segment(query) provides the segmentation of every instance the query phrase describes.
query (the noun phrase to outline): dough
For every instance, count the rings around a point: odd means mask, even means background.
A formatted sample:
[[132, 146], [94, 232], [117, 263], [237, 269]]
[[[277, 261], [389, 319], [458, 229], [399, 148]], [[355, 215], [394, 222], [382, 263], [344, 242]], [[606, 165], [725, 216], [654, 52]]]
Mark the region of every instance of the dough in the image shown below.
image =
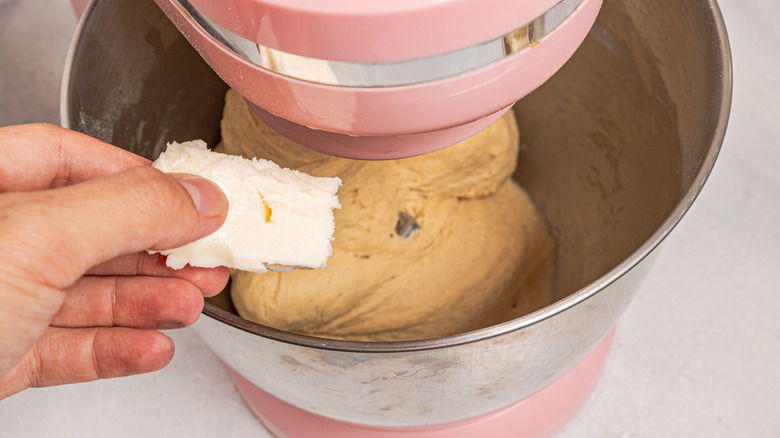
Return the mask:
[[[228, 91], [222, 125], [222, 152], [260, 158], [316, 176], [340, 177], [344, 183], [338, 194], [343, 209], [334, 212], [336, 226], [333, 254], [326, 269], [262, 274], [234, 271], [230, 295], [241, 317], [288, 331], [329, 338], [375, 341], [409, 340], [445, 336], [494, 325], [541, 308], [551, 302], [555, 244], [544, 221], [525, 192], [510, 178], [515, 169], [519, 142], [516, 122], [511, 111], [475, 136], [443, 150], [413, 158], [388, 161], [359, 161], [329, 156], [297, 144], [279, 134], [260, 121], [237, 93]], [[420, 227], [405, 238], [395, 231], [401, 217], [413, 219]]]

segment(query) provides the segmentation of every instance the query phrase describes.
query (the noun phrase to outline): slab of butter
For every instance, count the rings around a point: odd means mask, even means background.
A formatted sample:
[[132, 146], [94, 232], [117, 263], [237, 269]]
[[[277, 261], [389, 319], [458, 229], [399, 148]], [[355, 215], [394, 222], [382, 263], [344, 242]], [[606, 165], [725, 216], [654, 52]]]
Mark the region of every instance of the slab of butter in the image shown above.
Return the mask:
[[169, 143], [166, 151], [153, 163], [153, 167], [167, 173], [189, 173], [207, 178], [217, 184], [227, 196], [229, 207], [225, 223], [214, 233], [181, 247], [160, 252], [167, 256], [167, 266], [178, 270], [187, 264], [199, 267], [224, 266], [259, 273], [271, 270], [288, 272], [295, 268], [325, 268], [327, 260], [332, 254], [332, 242], [335, 227], [333, 209], [340, 207], [336, 193], [342, 181], [338, 178], [313, 177], [295, 170], [285, 169], [270, 161], [261, 159], [250, 159], [210, 151], [204, 141], [197, 140], [183, 143]]

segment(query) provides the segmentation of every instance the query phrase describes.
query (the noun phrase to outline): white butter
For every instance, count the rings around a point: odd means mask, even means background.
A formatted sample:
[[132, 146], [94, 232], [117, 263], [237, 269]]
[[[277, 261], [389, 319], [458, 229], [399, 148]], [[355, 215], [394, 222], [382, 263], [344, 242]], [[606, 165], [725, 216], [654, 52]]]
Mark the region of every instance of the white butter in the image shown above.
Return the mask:
[[204, 141], [197, 140], [183, 143], [169, 143], [166, 151], [153, 163], [153, 167], [167, 173], [189, 173], [207, 178], [217, 184], [227, 196], [229, 208], [225, 222], [221, 228], [207, 236], [181, 247], [160, 252], [167, 256], [167, 266], [178, 270], [188, 264], [199, 267], [224, 266], [264, 274], [268, 269], [287, 272], [295, 268], [325, 268], [327, 260], [332, 254], [331, 244], [335, 227], [333, 209], [340, 207], [336, 193], [341, 183], [341, 179], [314, 177], [294, 170], [284, 169], [271, 161], [260, 159], [250, 159], [210, 151]]

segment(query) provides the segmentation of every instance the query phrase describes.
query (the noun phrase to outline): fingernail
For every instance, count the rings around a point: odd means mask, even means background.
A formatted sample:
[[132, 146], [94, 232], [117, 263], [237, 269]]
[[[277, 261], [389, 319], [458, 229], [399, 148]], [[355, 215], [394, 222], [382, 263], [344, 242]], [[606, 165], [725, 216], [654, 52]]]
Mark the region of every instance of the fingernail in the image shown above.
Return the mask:
[[183, 322], [175, 320], [163, 320], [158, 323], [157, 329], [164, 330], [168, 330], [179, 329], [187, 327], [187, 324]]
[[190, 195], [196, 208], [201, 215], [207, 217], [219, 216], [224, 214], [228, 208], [228, 203], [226, 197], [219, 187], [208, 179], [192, 175], [173, 175]]

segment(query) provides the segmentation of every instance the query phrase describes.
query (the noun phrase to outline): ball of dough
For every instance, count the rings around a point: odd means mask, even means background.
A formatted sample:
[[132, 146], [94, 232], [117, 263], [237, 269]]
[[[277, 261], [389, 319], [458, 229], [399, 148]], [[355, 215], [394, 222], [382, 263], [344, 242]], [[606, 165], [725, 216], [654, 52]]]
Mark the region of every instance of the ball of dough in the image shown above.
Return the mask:
[[[332, 257], [326, 270], [257, 274], [239, 271], [232, 275], [231, 297], [241, 317], [280, 329], [327, 338], [376, 341], [410, 340], [444, 336], [494, 325], [538, 309], [551, 303], [555, 245], [545, 222], [525, 192], [510, 178], [515, 169], [519, 141], [516, 123], [511, 111], [475, 136], [442, 150], [422, 156], [390, 161], [358, 161], [326, 155], [301, 146], [275, 132], [256, 117], [240, 96], [232, 91], [228, 93], [222, 125], [222, 152], [262, 158], [317, 176], [341, 177], [343, 185], [338, 194], [343, 209], [334, 212], [336, 228]], [[420, 228], [404, 238], [396, 231], [400, 218], [411, 218]]]

